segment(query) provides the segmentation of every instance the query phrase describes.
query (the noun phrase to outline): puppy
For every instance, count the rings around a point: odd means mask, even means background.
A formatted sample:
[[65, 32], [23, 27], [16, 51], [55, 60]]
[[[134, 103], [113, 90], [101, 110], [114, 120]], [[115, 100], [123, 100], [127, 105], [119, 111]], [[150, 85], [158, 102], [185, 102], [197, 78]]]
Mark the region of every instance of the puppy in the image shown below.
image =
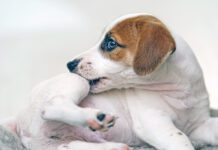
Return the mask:
[[[214, 145], [218, 145], [218, 135], [217, 131], [218, 123], [218, 118], [210, 118], [209, 105], [209, 100], [207, 91], [205, 85], [202, 71], [189, 45], [178, 35], [167, 28], [166, 25], [157, 18], [150, 14], [132, 14], [124, 16], [116, 20], [108, 26], [99, 42], [91, 49], [70, 61], [67, 65], [70, 72], [77, 73], [90, 81], [92, 93], [97, 93], [113, 89], [124, 89], [133, 88], [137, 93], [128, 92], [129, 95], [122, 97], [128, 104], [132, 118], [134, 132], [142, 140], [159, 149], [174, 150], [189, 150], [194, 149], [190, 141], [196, 145], [201, 146], [201, 144]], [[128, 101], [128, 99], [134, 99], [136, 100]]]
[[132, 14], [120, 18], [114, 22], [109, 26], [98, 44], [85, 53], [77, 57], [66, 65], [72, 74], [64, 74], [44, 82], [37, 87], [35, 89], [31, 95], [30, 102], [26, 109], [15, 118], [14, 122], [10, 122], [10, 126], [20, 137], [24, 145], [27, 149], [36, 150], [42, 149], [51, 150], [88, 150], [92, 149], [99, 150], [128, 150], [132, 146], [137, 147], [144, 146], [144, 150], [151, 147], [163, 150], [194, 150], [194, 147], [202, 147], [206, 145], [218, 146], [218, 118], [210, 118], [208, 94], [205, 87], [202, 71], [191, 49], [184, 40], [174, 33], [170, 32], [166, 26], [156, 17], [146, 14]]

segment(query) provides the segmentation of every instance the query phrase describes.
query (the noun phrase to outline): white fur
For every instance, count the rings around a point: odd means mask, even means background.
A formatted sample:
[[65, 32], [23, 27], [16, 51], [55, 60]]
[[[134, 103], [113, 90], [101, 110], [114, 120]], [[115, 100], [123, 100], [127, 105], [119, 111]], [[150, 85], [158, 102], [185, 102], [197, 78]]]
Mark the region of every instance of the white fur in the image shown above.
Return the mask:
[[[96, 114], [101, 111], [96, 110], [98, 109], [115, 114], [119, 117], [116, 124], [111, 130], [107, 136], [113, 135], [110, 142], [119, 142], [131, 145], [133, 142], [138, 146], [145, 145], [146, 142], [158, 149], [165, 150], [195, 150], [192, 142], [196, 145], [200, 146], [209, 144], [214, 146], [218, 145], [218, 118], [210, 118], [208, 94], [205, 87], [202, 71], [191, 49], [183, 39], [177, 35], [173, 34], [177, 47], [175, 53], [169, 56], [163, 64], [156, 70], [150, 74], [145, 76], [139, 76], [134, 72], [132, 68], [105, 58], [100, 53], [98, 48], [101, 41], [95, 46], [85, 53], [76, 58], [83, 58], [78, 66], [78, 74], [88, 79], [94, 79], [100, 77], [107, 77], [107, 79], [103, 79], [95, 86], [91, 87], [91, 91], [94, 93], [104, 92], [103, 93], [95, 95], [90, 95], [83, 100], [91, 103], [87, 105], [95, 108], [82, 108], [77, 106], [87, 94], [87, 83], [80, 78], [73, 75], [70, 77], [66, 75], [45, 82], [35, 90], [31, 98], [32, 102], [24, 112], [29, 114], [19, 116], [19, 133], [25, 146], [34, 150], [40, 147], [39, 145], [46, 145], [47, 137], [43, 134], [48, 128], [47, 124], [49, 120], [57, 121], [74, 126], [87, 126], [86, 122], [88, 118], [96, 119]], [[84, 150], [93, 147], [92, 143], [85, 142], [77, 143], [72, 142], [65, 146], [72, 150], [75, 145], [78, 149], [85, 147]], [[106, 29], [109, 29], [122, 20], [131, 17], [139, 15], [140, 14], [134, 14], [125, 16], [117, 20]], [[101, 140], [112, 147], [108, 149], [116, 148], [120, 150], [120, 145], [107, 143], [107, 139], [105, 139], [100, 135]], [[60, 142], [59, 149], [64, 149], [63, 145]], [[112, 89], [123, 89], [121, 90], [115, 90], [103, 92]], [[87, 135], [93, 135], [86, 130]], [[102, 150], [107, 148], [98, 148]]]

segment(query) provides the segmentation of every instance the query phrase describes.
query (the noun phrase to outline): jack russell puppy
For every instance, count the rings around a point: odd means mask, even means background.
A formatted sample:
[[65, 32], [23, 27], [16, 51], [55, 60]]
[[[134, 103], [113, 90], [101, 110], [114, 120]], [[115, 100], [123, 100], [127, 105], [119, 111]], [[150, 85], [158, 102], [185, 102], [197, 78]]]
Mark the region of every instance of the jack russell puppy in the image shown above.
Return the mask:
[[36, 87], [32, 94], [30, 103], [26, 109], [16, 117], [15, 121], [7, 123], [7, 126], [19, 135], [25, 148], [29, 150], [123, 150], [128, 150], [132, 147], [139, 147], [143, 146], [142, 150], [146, 150], [152, 147], [161, 150], [194, 150], [194, 147], [198, 148], [207, 145], [214, 146], [218, 146], [218, 118], [212, 118], [210, 112], [208, 94], [205, 85], [202, 71], [191, 49], [183, 39], [171, 31], [158, 19], [152, 15], [144, 14], [131, 14], [120, 18], [112, 23], [106, 30], [103, 36], [97, 45], [69, 62], [67, 66], [71, 73], [66, 73], [42, 83]]

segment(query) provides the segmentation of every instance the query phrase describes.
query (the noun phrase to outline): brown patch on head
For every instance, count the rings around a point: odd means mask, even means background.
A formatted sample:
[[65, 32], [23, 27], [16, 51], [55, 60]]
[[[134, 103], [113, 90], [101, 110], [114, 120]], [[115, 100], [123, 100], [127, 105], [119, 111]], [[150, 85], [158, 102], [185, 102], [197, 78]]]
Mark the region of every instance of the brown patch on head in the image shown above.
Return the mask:
[[104, 52], [103, 55], [115, 61], [123, 62], [125, 64], [133, 67], [134, 71], [139, 75], [144, 75], [153, 71], [157, 68], [159, 64], [161, 64], [165, 57], [171, 52], [175, 49], [175, 44], [174, 40], [172, 36], [166, 27], [161, 21], [154, 17], [148, 15], [144, 15], [126, 19], [120, 22], [113, 27], [109, 32], [114, 39], [120, 44], [125, 45], [126, 48], [118, 47], [114, 50], [110, 52]]

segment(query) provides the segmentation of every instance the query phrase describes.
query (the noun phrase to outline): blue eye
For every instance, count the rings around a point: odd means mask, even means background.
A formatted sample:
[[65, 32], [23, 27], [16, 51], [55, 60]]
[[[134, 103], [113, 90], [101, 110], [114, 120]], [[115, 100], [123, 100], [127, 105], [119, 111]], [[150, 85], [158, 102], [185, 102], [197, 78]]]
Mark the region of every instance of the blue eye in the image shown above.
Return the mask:
[[112, 38], [107, 34], [105, 37], [105, 38], [101, 45], [101, 49], [105, 51], [109, 51], [109, 52], [115, 49], [118, 45], [118, 43]]

